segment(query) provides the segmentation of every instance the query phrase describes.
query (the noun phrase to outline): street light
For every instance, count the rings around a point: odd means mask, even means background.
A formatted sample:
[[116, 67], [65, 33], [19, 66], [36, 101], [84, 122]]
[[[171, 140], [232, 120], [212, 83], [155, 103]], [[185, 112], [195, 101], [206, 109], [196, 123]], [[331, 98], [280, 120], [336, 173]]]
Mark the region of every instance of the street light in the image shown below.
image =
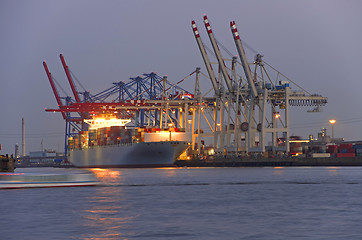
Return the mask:
[[329, 122], [332, 126], [332, 139], [334, 139], [334, 125], [336, 122], [336, 120], [335, 119], [331, 119], [330, 121], [329, 119]]

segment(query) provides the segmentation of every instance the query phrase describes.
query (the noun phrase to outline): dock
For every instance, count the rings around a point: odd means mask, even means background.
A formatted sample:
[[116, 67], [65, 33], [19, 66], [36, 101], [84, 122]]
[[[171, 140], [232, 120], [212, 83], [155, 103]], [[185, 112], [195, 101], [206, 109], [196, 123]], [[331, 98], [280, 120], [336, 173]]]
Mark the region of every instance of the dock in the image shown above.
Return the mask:
[[249, 158], [227, 157], [219, 157], [221, 158], [210, 159], [200, 160], [202, 159], [182, 160], [177, 160], [175, 164], [179, 167], [279, 167], [291, 167], [314, 166], [362, 166], [362, 157], [347, 157], [343, 158], [339, 157], [337, 158], [333, 157], [325, 158], [300, 158], [296, 157], [274, 158]]

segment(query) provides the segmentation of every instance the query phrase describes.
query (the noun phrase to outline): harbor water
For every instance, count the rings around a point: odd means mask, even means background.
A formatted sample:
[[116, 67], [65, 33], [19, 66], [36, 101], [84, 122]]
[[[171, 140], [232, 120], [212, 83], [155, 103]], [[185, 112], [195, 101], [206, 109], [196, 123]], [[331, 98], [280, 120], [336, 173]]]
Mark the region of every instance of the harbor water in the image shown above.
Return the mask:
[[176, 168], [154, 169], [92, 169], [103, 184], [95, 187], [43, 188], [6, 190], [0, 190], [0, 239], [186, 239], [345, 239], [362, 239], [362, 167], [296, 167], [276, 168]]

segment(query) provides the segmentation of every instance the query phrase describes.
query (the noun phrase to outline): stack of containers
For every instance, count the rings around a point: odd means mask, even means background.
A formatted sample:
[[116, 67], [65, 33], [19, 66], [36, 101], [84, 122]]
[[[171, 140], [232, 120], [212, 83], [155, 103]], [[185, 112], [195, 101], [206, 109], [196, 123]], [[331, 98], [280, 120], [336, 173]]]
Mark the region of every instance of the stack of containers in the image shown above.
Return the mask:
[[100, 130], [100, 145], [107, 145], [108, 136], [110, 133], [109, 134], [110, 130], [110, 127], [106, 127], [98, 129]]
[[90, 130], [89, 131], [89, 141], [88, 145], [90, 146], [94, 146], [98, 145], [97, 136], [97, 129], [92, 129]]
[[80, 141], [79, 142], [80, 136], [81, 135], [77, 134], [73, 136], [74, 143], [73, 147], [76, 149], [80, 148], [79, 147]]
[[106, 132], [105, 145], [109, 145], [111, 140], [111, 136], [110, 138], [111, 134], [111, 130], [110, 127], [107, 127]]
[[300, 142], [291, 142], [290, 145], [290, 153], [294, 154], [298, 154], [296, 153], [301, 154], [302, 152], [302, 143]]
[[338, 152], [338, 145], [328, 145], [327, 148], [327, 153], [330, 153], [332, 157], [333, 156], [337, 156], [336, 155]]
[[131, 139], [132, 141], [132, 136], [129, 134], [131, 134], [130, 129], [121, 129], [121, 144], [127, 144], [132, 142]]
[[104, 139], [103, 141], [104, 137], [104, 128], [100, 128], [98, 129], [97, 130], [97, 135], [98, 145], [102, 146], [103, 144], [104, 146]]
[[338, 157], [355, 157], [355, 150], [352, 146], [352, 144], [340, 144], [339, 146], [339, 150], [337, 154], [335, 155]]
[[355, 151], [357, 157], [361, 157], [362, 155], [362, 145], [355, 145], [352, 147], [356, 150]]
[[68, 147], [69, 149], [73, 149], [74, 147], [74, 141], [73, 137], [69, 137], [68, 140]]
[[144, 142], [144, 132], [140, 132], [139, 134], [140, 138], [140, 141], [143, 142]]
[[117, 144], [118, 142], [118, 137], [119, 139], [121, 132], [121, 128], [123, 127], [119, 126], [111, 126], [110, 129], [110, 133], [109, 140], [108, 138], [107, 144]]
[[310, 149], [312, 153], [321, 153], [322, 151], [321, 152], [321, 147], [319, 146], [311, 146], [311, 149]]
[[139, 133], [137, 128], [132, 128], [134, 129], [129, 129], [131, 133], [131, 139], [132, 141], [130, 142], [136, 142], [138, 138], [138, 141], [140, 141]]
[[[144, 137], [145, 129], [143, 128], [139, 128], [137, 129], [138, 133], [137, 134], [140, 140], [140, 142], [144, 142]], [[151, 130], [152, 132], [152, 127]], [[155, 130], [156, 132], [156, 129]]]
[[100, 147], [101, 143], [101, 130], [99, 129], [97, 129], [97, 145], [99, 145]]
[[88, 146], [89, 138], [88, 131], [80, 131], [79, 135], [80, 139], [80, 147], [83, 148], [87, 148]]

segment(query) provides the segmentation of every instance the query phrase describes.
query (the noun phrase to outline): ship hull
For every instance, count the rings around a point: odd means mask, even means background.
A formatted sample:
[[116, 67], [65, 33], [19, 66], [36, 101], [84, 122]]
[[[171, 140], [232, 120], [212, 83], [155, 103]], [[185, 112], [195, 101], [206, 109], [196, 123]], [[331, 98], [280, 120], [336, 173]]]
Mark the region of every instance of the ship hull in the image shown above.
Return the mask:
[[130, 168], [143, 167], [141, 168], [150, 167], [162, 167], [175, 166], [174, 163], [177, 158], [185, 151], [188, 146], [188, 142], [178, 141], [166, 141], [164, 142], [144, 142], [133, 144], [122, 144], [97, 146], [81, 149], [71, 149], [68, 160], [76, 167], [91, 168], [97, 167], [104, 168]]

